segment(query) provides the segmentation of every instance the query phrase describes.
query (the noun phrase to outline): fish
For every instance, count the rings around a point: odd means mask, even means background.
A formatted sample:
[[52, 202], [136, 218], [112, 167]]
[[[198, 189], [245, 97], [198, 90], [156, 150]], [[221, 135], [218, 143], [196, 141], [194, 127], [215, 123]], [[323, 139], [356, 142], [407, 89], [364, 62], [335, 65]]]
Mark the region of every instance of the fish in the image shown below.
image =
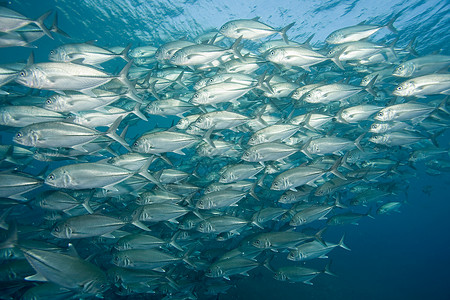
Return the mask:
[[365, 24], [365, 22], [360, 23], [360, 24], [347, 27], [341, 28], [333, 32], [325, 38], [325, 42], [329, 44], [343, 44], [343, 43], [359, 41], [369, 37], [377, 32], [383, 28], [387, 28], [394, 33], [397, 33], [397, 31], [393, 24], [399, 16], [399, 14], [397, 14], [385, 25], [380, 26], [380, 25]]
[[[102, 293], [110, 288], [106, 275], [103, 270], [95, 265], [80, 258], [64, 254], [35, 249], [22, 249], [27, 260], [34, 269], [47, 280], [72, 291], [81, 296], [94, 296]], [[28, 280], [33, 280], [29, 276]]]
[[286, 44], [289, 43], [286, 32], [295, 25], [295, 23], [291, 23], [279, 31], [259, 21], [259, 17], [256, 17], [252, 19], [244, 19], [232, 20], [226, 23], [220, 27], [219, 32], [223, 35], [227, 37], [236, 39], [242, 36], [243, 39], [247, 39], [252, 40], [259, 39], [278, 33], [281, 35]]

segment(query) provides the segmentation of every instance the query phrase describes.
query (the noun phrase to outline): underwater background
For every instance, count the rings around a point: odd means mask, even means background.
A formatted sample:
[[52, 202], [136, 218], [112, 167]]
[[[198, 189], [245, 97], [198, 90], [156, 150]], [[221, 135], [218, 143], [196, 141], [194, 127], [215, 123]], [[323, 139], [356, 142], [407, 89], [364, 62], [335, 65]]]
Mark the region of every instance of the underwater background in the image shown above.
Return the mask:
[[[399, 32], [399, 39], [396, 46], [405, 47], [412, 38], [416, 38], [416, 51], [422, 55], [438, 52], [450, 56], [450, 3], [446, 1], [398, 1], [394, 0], [332, 1], [218, 1], [198, 0], [176, 1], [112, 0], [70, 1], [30, 0], [26, 1], [8, 1], [7, 6], [30, 18], [36, 18], [49, 9], [59, 13], [59, 27], [70, 35], [71, 39], [56, 35], [54, 40], [44, 37], [34, 43], [35, 62], [49, 61], [47, 57], [50, 50], [64, 43], [96, 40], [96, 44], [104, 47], [125, 46], [131, 42], [133, 47], [147, 45], [159, 46], [168, 41], [183, 38], [191, 39], [203, 32], [214, 29], [233, 19], [247, 19], [259, 17], [261, 21], [276, 28], [281, 28], [292, 22], [296, 23], [288, 32], [289, 39], [303, 43], [312, 33], [311, 45], [323, 46], [325, 38], [336, 29], [357, 24], [364, 21], [373, 24], [384, 24], [399, 12], [395, 25]], [[231, 284], [236, 286], [218, 299], [446, 299], [450, 299], [449, 277], [450, 257], [450, 176], [447, 171], [436, 177], [426, 174], [424, 164], [418, 164], [415, 176], [404, 178], [404, 192], [391, 197], [405, 203], [398, 213], [387, 215], [375, 215], [374, 219], [362, 218], [357, 225], [348, 224], [327, 229], [327, 240], [337, 242], [344, 231], [346, 244], [352, 251], [337, 249], [328, 256], [332, 259], [331, 269], [338, 277], [324, 275], [316, 277], [311, 285], [276, 281], [267, 269], [258, 268], [250, 272], [250, 276], [233, 279]], [[0, 48], [0, 64], [27, 60], [30, 51], [27, 47]], [[174, 118], [153, 117], [144, 127], [132, 129], [127, 135], [133, 136], [155, 127], [170, 127]], [[441, 149], [450, 149], [450, 134], [448, 130], [438, 138]], [[2, 132], [2, 144], [12, 144], [12, 135], [8, 132]], [[386, 35], [377, 33], [372, 40], [380, 40]]]

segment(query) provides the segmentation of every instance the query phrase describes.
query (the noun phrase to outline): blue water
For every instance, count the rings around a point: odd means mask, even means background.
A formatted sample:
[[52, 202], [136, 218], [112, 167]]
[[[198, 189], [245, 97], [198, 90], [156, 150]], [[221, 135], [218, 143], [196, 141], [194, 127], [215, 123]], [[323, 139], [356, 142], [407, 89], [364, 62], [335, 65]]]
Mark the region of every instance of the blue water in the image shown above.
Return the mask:
[[[107, 46], [125, 45], [132, 41], [134, 46], [143, 45], [159, 46], [164, 42], [184, 37], [192, 38], [206, 30], [218, 28], [231, 19], [261, 17], [261, 21], [279, 28], [293, 22], [297, 23], [288, 33], [290, 39], [301, 42], [314, 33], [312, 44], [323, 45], [325, 37], [334, 30], [366, 21], [372, 24], [384, 24], [396, 14], [402, 12], [395, 24], [401, 35], [397, 45], [403, 48], [415, 36], [417, 43], [416, 49], [422, 56], [437, 51], [450, 56], [450, 6], [448, 1], [404, 1], [386, 0], [342, 1], [338, 0], [324, 1], [213, 1], [203, 0], [197, 1], [91, 0], [67, 1], [32, 0], [28, 1], [11, 1], [10, 7], [31, 18], [36, 18], [50, 8], [59, 12], [59, 26], [73, 37], [72, 41], [56, 35], [54, 41], [45, 37], [34, 43], [38, 47], [35, 51], [37, 62], [47, 61], [48, 52], [62, 43], [96, 40], [98, 45]], [[219, 299], [436, 299], [450, 299], [449, 277], [450, 251], [450, 176], [447, 172], [439, 176], [429, 176], [424, 171], [423, 166], [419, 166], [415, 177], [405, 180], [404, 185], [407, 195], [401, 193], [394, 198], [409, 202], [401, 207], [401, 213], [379, 216], [374, 219], [364, 218], [357, 225], [346, 225], [330, 229], [326, 234], [327, 240], [338, 241], [342, 232], [346, 233], [346, 243], [351, 249], [351, 253], [340, 248], [329, 254], [332, 260], [331, 269], [338, 277], [323, 275], [313, 279], [313, 286], [275, 281], [268, 270], [260, 267], [250, 272], [251, 277], [233, 280], [235, 287]], [[0, 49], [0, 64], [27, 59], [30, 49], [25, 48]], [[446, 132], [438, 139], [442, 148], [449, 148], [450, 133]], [[170, 120], [156, 117], [161, 127], [170, 126]], [[376, 36], [382, 39], [387, 33], [383, 32]], [[422, 191], [431, 188], [429, 195]], [[12, 143], [3, 139], [2, 143]], [[147, 124], [150, 128], [156, 124]]]

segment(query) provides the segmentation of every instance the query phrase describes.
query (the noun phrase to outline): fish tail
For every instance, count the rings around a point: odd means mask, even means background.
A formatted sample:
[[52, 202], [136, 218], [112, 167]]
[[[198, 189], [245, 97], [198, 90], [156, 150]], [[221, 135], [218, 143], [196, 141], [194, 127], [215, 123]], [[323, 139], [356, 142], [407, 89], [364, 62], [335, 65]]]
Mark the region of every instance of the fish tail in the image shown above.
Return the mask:
[[338, 244], [338, 246], [346, 250], [351, 251], [351, 249], [347, 246], [345, 245], [344, 241], [345, 233], [340, 240]]
[[128, 62], [130, 62], [131, 59], [128, 57], [128, 53], [132, 45], [132, 43], [129, 43], [120, 53], [118, 56], [119, 56], [123, 59]]
[[291, 23], [282, 29], [281, 29], [280, 33], [283, 39], [286, 44], [289, 44], [289, 42], [286, 32], [295, 25], [295, 22]]
[[332, 262], [332, 260], [330, 260], [325, 267], [323, 271], [323, 273], [333, 276], [337, 277], [338, 276], [334, 273], [330, 271], [330, 266]]
[[241, 42], [242, 38], [242, 36], [240, 36], [232, 45], [230, 48], [230, 49], [238, 58], [243, 59], [243, 57], [238, 47], [240, 42]]
[[59, 34], [65, 37], [70, 38], [72, 38], [69, 35], [58, 27], [58, 15], [56, 11], [55, 13], [52, 25], [50, 29], [51, 32], [54, 32]]
[[117, 78], [120, 81], [128, 88], [127, 96], [134, 101], [142, 103], [142, 99], [141, 99], [137, 96], [137, 92], [134, 85], [132, 85], [132, 84], [127, 77], [129, 69], [133, 63], [133, 60], [130, 60], [124, 67], [120, 72]]
[[134, 108], [131, 112], [132, 113], [141, 119], [145, 121], [149, 121], [148, 120], [145, 116], [140, 110], [141, 106], [141, 103], [136, 103], [135, 107]]
[[121, 122], [123, 118], [122, 116], [121, 116], [116, 119], [116, 120], [111, 126], [105, 133], [105, 135], [118, 142], [122, 145], [129, 151], [131, 151], [131, 149], [124, 139], [121, 136], [117, 135], [116, 131]]
[[329, 59], [334, 62], [337, 66], [339, 68], [342, 70], [345, 70], [343, 65], [339, 58], [346, 49], [348, 47], [344, 47], [344, 48], [337, 52], [336, 52], [334, 56]]
[[386, 27], [392, 32], [396, 34], [398, 34], [398, 33], [397, 29], [393, 25], [396, 20], [400, 15], [400, 13], [399, 13], [393, 17], [385, 26]]
[[52, 13], [52, 10], [50, 10], [48, 11], [42, 15], [37, 19], [33, 22], [36, 25], [48, 36], [52, 39], [54, 39], [49, 30], [45, 25], [44, 22], [47, 17]]

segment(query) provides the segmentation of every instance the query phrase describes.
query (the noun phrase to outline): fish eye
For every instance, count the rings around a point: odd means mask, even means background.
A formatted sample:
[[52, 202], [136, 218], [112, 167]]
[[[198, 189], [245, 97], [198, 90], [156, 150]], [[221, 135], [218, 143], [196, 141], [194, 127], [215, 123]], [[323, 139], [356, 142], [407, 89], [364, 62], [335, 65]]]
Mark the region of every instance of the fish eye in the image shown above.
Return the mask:
[[195, 98], [199, 98], [199, 94], [197, 93], [196, 93], [192, 96]]
[[402, 71], [403, 70], [403, 66], [399, 66], [397, 69], [398, 71]]
[[382, 115], [383, 117], [383, 112], [378, 112], [378, 114], [377, 115], [381, 117]]
[[26, 76], [26, 72], [25, 71], [21, 71], [19, 74], [19, 76], [24, 77]]
[[51, 55], [55, 54], [55, 52], [56, 51], [52, 50], [50, 52]]
[[398, 90], [402, 90], [402, 86], [398, 86], [396, 89]]
[[47, 178], [50, 180], [54, 180], [55, 179], [55, 175], [54, 174], [50, 174], [50, 176], [49, 174]]
[[376, 129], [378, 126], [378, 124], [372, 124], [371, 127], [372, 129]]
[[259, 245], [260, 244], [260, 240], [256, 240], [258, 241], [255, 241], [255, 244]]
[[22, 133], [20, 132], [19, 131], [16, 135], [17, 139], [18, 138], [22, 137]]
[[60, 232], [60, 229], [57, 225], [54, 229], [55, 232]]
[[270, 50], [270, 55], [275, 55], [275, 51], [273, 49], [271, 52]]
[[53, 101], [51, 99], [47, 99], [46, 102], [46, 104], [51, 104]]
[[133, 146], [136, 147], [140, 144], [136, 141], [136, 142], [133, 143]]
[[213, 83], [214, 82], [214, 78], [213, 80], [212, 78], [208, 80], [209, 83]]

